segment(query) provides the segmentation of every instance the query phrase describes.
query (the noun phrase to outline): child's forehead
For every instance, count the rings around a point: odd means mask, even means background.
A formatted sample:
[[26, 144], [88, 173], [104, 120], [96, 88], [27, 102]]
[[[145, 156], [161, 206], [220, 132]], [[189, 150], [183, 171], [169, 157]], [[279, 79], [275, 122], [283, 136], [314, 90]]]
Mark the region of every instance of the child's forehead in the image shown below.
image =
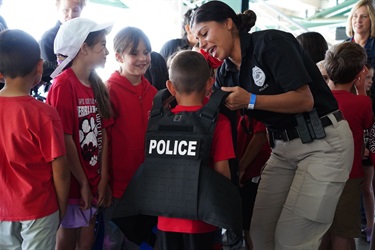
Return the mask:
[[124, 44], [124, 53], [133, 53], [139, 51], [148, 51], [149, 49], [148, 50], [146, 43], [142, 40], [144, 39], [139, 38], [139, 40], [135, 41], [137, 40], [128, 41], [128, 42]]

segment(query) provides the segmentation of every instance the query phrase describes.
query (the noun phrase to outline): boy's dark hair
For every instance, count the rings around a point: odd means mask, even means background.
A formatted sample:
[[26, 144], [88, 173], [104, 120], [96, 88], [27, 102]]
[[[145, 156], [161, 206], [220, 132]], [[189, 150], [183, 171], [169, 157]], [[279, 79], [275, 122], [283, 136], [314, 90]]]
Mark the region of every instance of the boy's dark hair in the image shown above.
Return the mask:
[[175, 88], [178, 93], [190, 94], [191, 93], [196, 92], [200, 93], [205, 90], [206, 83], [210, 76], [209, 66], [207, 62], [203, 56], [199, 53], [194, 51], [189, 51], [187, 50], [178, 52], [174, 57], [171, 62], [169, 70], [169, 76], [171, 81]]
[[324, 66], [330, 79], [336, 84], [342, 84], [352, 82], [356, 77], [358, 73], [362, 70], [365, 65], [367, 61], [367, 55], [365, 50], [359, 44], [352, 42], [344, 42], [333, 46], [330, 50], [326, 53]]
[[4, 77], [8, 77], [13, 78], [26, 76], [34, 70], [37, 64], [41, 59], [41, 54], [39, 44], [31, 35], [21, 30], [8, 29], [0, 32], [0, 72]]

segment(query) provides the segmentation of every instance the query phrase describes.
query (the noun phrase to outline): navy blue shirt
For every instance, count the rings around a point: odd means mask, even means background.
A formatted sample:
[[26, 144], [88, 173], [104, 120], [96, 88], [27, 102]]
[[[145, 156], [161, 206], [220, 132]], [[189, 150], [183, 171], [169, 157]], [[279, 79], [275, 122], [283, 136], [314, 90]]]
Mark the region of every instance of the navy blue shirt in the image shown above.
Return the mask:
[[[366, 50], [367, 56], [367, 62], [372, 65], [372, 66], [375, 70], [375, 37], [369, 37], [367, 40], [365, 45], [364, 48]], [[372, 84], [370, 91], [371, 93], [371, 97], [373, 101], [372, 106], [373, 111], [375, 112], [375, 84]], [[346, 39], [345, 42], [355, 42], [354, 37], [349, 37], [351, 38]], [[375, 74], [373, 77], [373, 82], [375, 82]]]
[[[374, 68], [375, 70], [375, 38], [373, 37], [369, 37], [367, 40], [365, 45], [364, 48], [366, 50], [367, 56], [367, 60]], [[346, 42], [349, 41], [355, 42], [354, 39], [354, 37], [352, 37], [345, 40]]]
[[54, 41], [61, 24], [59, 20], [54, 27], [46, 31], [43, 35], [39, 43], [40, 45], [41, 52], [41, 56], [44, 61], [52, 62], [53, 63], [57, 63], [57, 58], [54, 52]]
[[[266, 30], [252, 33], [241, 33], [240, 37], [242, 56], [241, 69], [238, 71], [235, 65], [227, 58], [217, 72], [215, 87], [226, 86], [239, 86], [256, 95], [273, 95], [280, 94], [295, 90], [308, 83], [314, 99], [314, 106], [320, 117], [338, 109], [338, 104], [322, 76], [316, 65], [300, 45], [293, 35], [289, 33], [277, 30]], [[261, 110], [252, 110], [246, 112], [260, 121], [265, 123], [268, 128], [274, 130], [291, 128], [297, 125], [294, 113], [289, 114], [279, 113]]]

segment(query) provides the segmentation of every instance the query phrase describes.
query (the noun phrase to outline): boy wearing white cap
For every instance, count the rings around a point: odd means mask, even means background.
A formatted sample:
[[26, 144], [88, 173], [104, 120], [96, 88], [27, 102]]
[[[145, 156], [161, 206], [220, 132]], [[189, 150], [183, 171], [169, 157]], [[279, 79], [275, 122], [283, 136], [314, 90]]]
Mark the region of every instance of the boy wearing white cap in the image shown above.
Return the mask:
[[95, 71], [95, 67], [104, 67], [108, 53], [105, 35], [112, 29], [112, 24], [98, 24], [86, 18], [75, 18], [62, 24], [55, 38], [54, 47], [55, 54], [65, 58], [51, 75], [54, 80], [47, 97], [46, 102], [56, 108], [61, 118], [63, 126], [68, 159], [72, 175], [67, 212], [62, 221], [58, 232], [56, 249], [73, 249], [77, 246], [84, 249], [91, 249], [94, 241], [94, 230], [97, 208], [101, 206], [108, 206], [111, 201], [111, 193], [108, 185], [107, 140], [106, 128], [111, 122], [111, 111], [108, 94], [105, 85]]

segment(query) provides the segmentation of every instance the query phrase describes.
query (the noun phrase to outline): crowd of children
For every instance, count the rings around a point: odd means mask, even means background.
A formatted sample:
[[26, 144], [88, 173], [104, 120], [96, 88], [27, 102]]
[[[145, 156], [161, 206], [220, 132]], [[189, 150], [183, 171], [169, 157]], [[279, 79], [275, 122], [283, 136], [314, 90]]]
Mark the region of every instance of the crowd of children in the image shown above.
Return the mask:
[[[225, 3], [213, 0], [194, 10], [186, 27], [189, 33], [197, 38], [198, 48], [171, 52], [165, 86], [171, 96], [163, 104], [171, 112], [157, 114], [172, 116], [174, 122], [183, 123], [186, 113], [199, 116], [212, 115], [203, 109], [216, 99], [211, 97], [214, 91], [227, 91], [229, 95], [210, 124], [207, 130], [213, 132], [207, 141], [195, 138], [196, 133], [188, 126], [178, 126], [179, 132], [186, 133], [185, 138], [147, 138], [150, 118], [156, 116], [155, 102], [158, 91], [145, 76], [151, 64], [151, 42], [143, 31], [135, 27], [124, 27], [114, 36], [113, 52], [120, 67], [105, 81], [94, 70], [105, 65], [107, 57], [106, 36], [112, 29], [113, 23], [99, 24], [87, 18], [76, 17], [59, 25], [54, 40], [54, 53], [59, 60], [51, 76], [53, 82], [44, 103], [29, 96], [32, 87], [39, 83], [43, 74], [40, 44], [23, 30], [7, 29], [0, 32], [0, 76], [6, 83], [0, 91], [0, 190], [0, 249], [139, 249], [143, 241], [152, 249], [223, 249], [221, 224], [227, 224], [234, 238], [227, 240], [232, 249], [238, 249], [243, 237], [246, 249], [349, 249], [361, 232], [360, 217], [361, 193], [366, 194], [364, 200], [367, 218], [374, 213], [372, 160], [375, 156], [372, 103], [369, 96], [374, 70], [367, 62], [366, 51], [356, 43], [346, 42], [333, 46], [326, 52], [324, 60], [314, 64], [292, 36], [274, 31], [258, 33], [251, 38], [258, 49], [254, 54], [237, 55], [249, 41], [248, 32], [255, 23], [255, 15], [251, 10], [237, 16]], [[238, 238], [228, 215], [217, 208], [217, 200], [207, 205], [198, 195], [213, 195], [212, 181], [192, 179], [193, 172], [169, 172], [158, 182], [148, 175], [144, 180], [150, 181], [145, 188], [155, 185], [155, 189], [136, 193], [148, 198], [151, 191], [167, 190], [173, 195], [168, 197], [198, 201], [194, 212], [180, 213], [157, 210], [172, 201], [166, 200], [145, 202], [140, 208], [149, 217], [135, 216], [114, 223], [113, 216], [127, 201], [122, 199], [133, 181], [141, 175], [145, 160], [151, 162], [156, 153], [161, 160], [154, 168], [166, 161], [164, 170], [178, 159], [187, 166], [191, 159], [203, 161], [198, 173], [203, 174], [205, 166], [219, 174], [218, 183], [231, 183], [242, 204], [234, 209], [240, 215], [243, 234]], [[269, 47], [276, 39], [288, 50], [293, 48], [294, 58], [306, 72], [296, 76], [283, 75], [269, 59], [281, 58], [282, 54], [269, 55], [263, 44], [265, 39]], [[309, 118], [303, 118], [304, 124], [311, 125], [308, 142], [303, 142], [300, 120], [293, 117], [299, 113], [308, 114]], [[309, 228], [302, 237], [294, 237], [289, 224]], [[201, 160], [195, 152], [209, 146], [208, 161]], [[367, 238], [370, 242], [373, 218], [366, 224]], [[292, 76], [301, 80], [284, 87], [282, 80], [291, 81]], [[257, 58], [257, 64], [249, 65], [245, 56]], [[160, 125], [159, 131], [171, 131], [172, 125]], [[235, 195], [228, 191], [229, 198], [222, 202], [235, 201]], [[309, 123], [316, 115], [323, 124]], [[212, 209], [213, 219], [206, 215], [205, 209]], [[251, 76], [248, 85], [237, 84]], [[312, 195], [318, 186], [321, 194]], [[317, 85], [304, 82], [311, 78]], [[367, 131], [367, 149], [363, 143]], [[269, 71], [261, 68], [271, 63]], [[271, 75], [275, 82], [265, 82]], [[296, 130], [285, 129], [292, 124]], [[104, 233], [99, 233], [99, 227], [104, 227]], [[284, 158], [285, 154], [291, 154], [291, 159]], [[260, 215], [270, 212], [266, 219]], [[364, 161], [369, 166], [363, 171]], [[329, 201], [320, 196], [329, 195]], [[293, 237], [295, 246], [289, 245]], [[185, 202], [185, 208], [193, 207]]]

